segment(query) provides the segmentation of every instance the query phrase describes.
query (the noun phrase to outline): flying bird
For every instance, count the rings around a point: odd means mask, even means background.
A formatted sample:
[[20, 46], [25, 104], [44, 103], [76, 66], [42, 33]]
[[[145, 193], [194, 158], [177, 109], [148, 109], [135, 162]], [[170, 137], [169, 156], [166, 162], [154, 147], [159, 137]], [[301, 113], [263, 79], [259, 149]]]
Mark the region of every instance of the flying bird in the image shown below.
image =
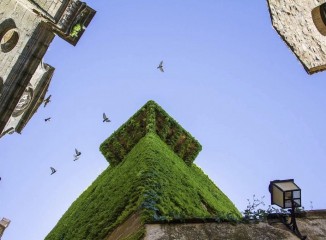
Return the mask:
[[111, 122], [109, 118], [107, 117], [105, 113], [103, 113], [103, 122]]
[[157, 68], [158, 70], [159, 68], [161, 72], [164, 72], [163, 66], [163, 62], [162, 60]]
[[50, 121], [51, 117], [49, 117], [47, 118], [44, 119], [45, 122]]
[[50, 166], [51, 172], [52, 170], [51, 175], [55, 173], [56, 171], [57, 170], [52, 167], [51, 168]]
[[78, 160], [81, 154], [82, 153], [75, 148], [75, 153], [77, 154], [74, 154], [74, 159], [75, 157], [74, 161]]
[[46, 107], [46, 105], [50, 102], [51, 102], [50, 98], [51, 100], [51, 95], [49, 95], [44, 101], [44, 107]]

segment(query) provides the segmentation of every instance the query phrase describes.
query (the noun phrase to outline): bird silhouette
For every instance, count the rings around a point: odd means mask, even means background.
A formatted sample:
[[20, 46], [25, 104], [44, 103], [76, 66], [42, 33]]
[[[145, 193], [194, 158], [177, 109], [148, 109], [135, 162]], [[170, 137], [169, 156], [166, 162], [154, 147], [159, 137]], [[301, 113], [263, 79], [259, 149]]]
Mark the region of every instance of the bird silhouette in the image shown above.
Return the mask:
[[45, 122], [50, 121], [51, 117], [49, 117], [47, 118], [44, 119]]
[[161, 72], [164, 72], [163, 66], [163, 62], [162, 60], [157, 68], [158, 70], [159, 68]]
[[51, 100], [51, 95], [49, 95], [44, 101], [44, 107], [46, 107], [46, 105], [50, 102], [51, 102], [50, 98]]
[[103, 113], [103, 122], [111, 122], [109, 118], [107, 117], [105, 113]]
[[75, 157], [74, 161], [78, 160], [81, 154], [82, 153], [75, 148], [75, 153], [77, 154], [74, 154], [74, 159]]
[[51, 168], [50, 166], [51, 172], [52, 170], [51, 175], [55, 173], [56, 171], [57, 170], [52, 167]]

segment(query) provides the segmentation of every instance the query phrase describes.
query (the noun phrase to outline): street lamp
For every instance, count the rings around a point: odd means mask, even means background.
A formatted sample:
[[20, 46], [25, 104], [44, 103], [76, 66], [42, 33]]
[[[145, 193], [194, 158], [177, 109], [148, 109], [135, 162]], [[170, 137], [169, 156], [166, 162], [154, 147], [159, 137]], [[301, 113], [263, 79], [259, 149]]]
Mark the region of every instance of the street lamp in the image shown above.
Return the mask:
[[269, 186], [269, 190], [271, 194], [271, 204], [277, 205], [283, 209], [290, 209], [291, 219], [290, 223], [283, 218], [282, 219], [283, 223], [296, 235], [302, 240], [306, 239], [306, 236], [302, 236], [297, 226], [295, 216], [295, 207], [301, 207], [301, 189], [295, 184], [293, 179], [288, 179], [286, 180], [277, 180], [271, 181]]

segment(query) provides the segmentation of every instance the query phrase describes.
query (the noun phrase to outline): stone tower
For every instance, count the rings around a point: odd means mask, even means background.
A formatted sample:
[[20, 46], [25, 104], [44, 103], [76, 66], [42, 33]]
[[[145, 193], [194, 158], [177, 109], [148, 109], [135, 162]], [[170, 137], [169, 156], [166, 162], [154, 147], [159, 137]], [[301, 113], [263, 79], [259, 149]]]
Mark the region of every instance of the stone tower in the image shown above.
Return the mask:
[[326, 38], [326, 7], [325, 0], [304, 1], [282, 0], [267, 0], [268, 4], [273, 27], [302, 64], [305, 70], [310, 74], [325, 70], [326, 68], [326, 46], [325, 42]]
[[81, 36], [95, 14], [95, 11], [84, 3], [78, 0], [1, 0], [0, 3], [0, 115], [0, 137], [6, 134], [16, 132], [20, 133], [24, 127], [43, 101], [54, 71], [53, 67], [41, 61], [56, 34], [72, 45], [76, 45]]
[[61, 239], [70, 240], [81, 239], [94, 240], [143, 239], [149, 230], [146, 226], [150, 223], [184, 221], [207, 221], [238, 220], [241, 215], [234, 205], [228, 198], [193, 162], [201, 149], [201, 145], [160, 107], [154, 101], [149, 101], [111, 136], [101, 144], [100, 150], [108, 161], [110, 165], [72, 205], [45, 239], [50, 240], [57, 240]]
[[9, 219], [3, 218], [2, 219], [0, 222], [0, 240], [1, 238], [2, 237], [5, 230], [9, 225], [11, 221]]

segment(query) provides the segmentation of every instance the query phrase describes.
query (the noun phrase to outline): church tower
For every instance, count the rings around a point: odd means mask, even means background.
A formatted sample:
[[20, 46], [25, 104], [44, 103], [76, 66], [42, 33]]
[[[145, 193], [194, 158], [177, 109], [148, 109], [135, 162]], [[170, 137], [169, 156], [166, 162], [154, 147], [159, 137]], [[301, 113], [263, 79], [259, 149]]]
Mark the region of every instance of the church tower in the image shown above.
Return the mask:
[[84, 3], [78, 0], [53, 0], [49, 1], [39, 0], [1, 0], [0, 3], [0, 137], [8, 133], [16, 132], [20, 133], [29, 120], [36, 111], [43, 101], [54, 71], [54, 68], [48, 64], [43, 63], [42, 59], [55, 35], [57, 35], [72, 45], [76, 45], [83, 33], [95, 14], [95, 11]]
[[0, 240], [3, 235], [5, 230], [9, 225], [11, 221], [9, 219], [3, 218], [2, 219], [0, 222]]
[[236, 220], [240, 219], [241, 215], [234, 205], [228, 198], [193, 162], [201, 149], [201, 145], [157, 104], [150, 100], [124, 124], [106, 140], [101, 144], [100, 149], [110, 165], [72, 205], [62, 217], [54, 228], [45, 239], [50, 240], [66, 240], [85, 239], [89, 240], [148, 239], [154, 239], [148, 236], [148, 224], [192, 221], [213, 221]]

